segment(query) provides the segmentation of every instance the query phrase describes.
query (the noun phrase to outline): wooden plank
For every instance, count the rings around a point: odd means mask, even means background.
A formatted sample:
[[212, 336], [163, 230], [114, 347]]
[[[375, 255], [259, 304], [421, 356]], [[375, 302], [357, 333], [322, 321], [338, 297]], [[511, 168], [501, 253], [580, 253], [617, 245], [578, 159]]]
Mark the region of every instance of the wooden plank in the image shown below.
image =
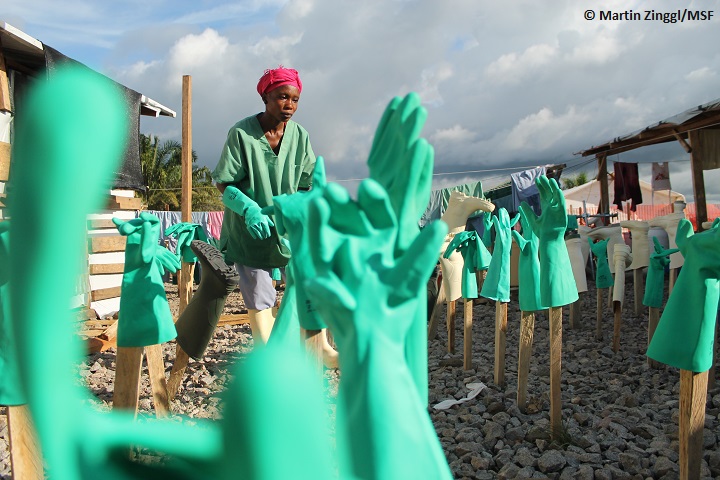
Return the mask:
[[697, 373], [680, 369], [680, 376], [679, 436], [679, 456], [680, 478], [691, 480], [700, 478], [701, 464], [703, 456], [703, 434], [706, 405], [708, 372]]
[[518, 378], [517, 405], [521, 412], [525, 413], [527, 404], [527, 388], [530, 360], [532, 353], [532, 349], [534, 330], [535, 317], [534, 312], [521, 311], [521, 325], [518, 364]]
[[463, 366], [464, 370], [468, 370], [472, 369], [472, 346], [473, 338], [472, 340], [473, 312], [473, 299], [464, 299], [464, 335], [463, 339], [464, 343], [463, 358]]
[[194, 264], [182, 261], [180, 273], [178, 280], [179, 307], [179, 311], [181, 314], [189, 303], [193, 293], [193, 284]]
[[176, 356], [167, 383], [168, 398], [172, 400], [174, 399], [182, 382], [183, 377], [189, 361], [189, 355], [181, 348], [180, 344], [176, 342]]
[[156, 344], [145, 347], [146, 362], [147, 362], [150, 383], [153, 397], [153, 401], [157, 418], [164, 418], [168, 416], [170, 412], [170, 407], [167, 386], [164, 371], [164, 364], [161, 344]]
[[[648, 322], [648, 341], [647, 343], [649, 348], [649, 346], [659, 322], [660, 314], [659, 308], [653, 307], [649, 307]], [[648, 357], [647, 360], [648, 366], [651, 368], [657, 369], [661, 367], [660, 363]]]
[[445, 299], [444, 287], [442, 284], [442, 276], [438, 290], [438, 294], [430, 316], [428, 328], [428, 341], [435, 340], [437, 333], [437, 326]]
[[10, 454], [12, 469], [12, 478], [17, 479], [40, 480], [44, 479], [43, 464], [40, 447], [29, 410], [26, 405], [7, 407], [7, 414]]
[[496, 301], [495, 316], [495, 348], [494, 371], [494, 380], [495, 384], [501, 387], [505, 387], [505, 365], [506, 343], [507, 321], [507, 303]]
[[249, 315], [246, 313], [242, 314], [221, 315], [218, 322], [218, 326], [227, 326], [245, 324], [249, 324]]
[[121, 287], [115, 287], [97, 290], [91, 292], [91, 301], [93, 302], [113, 298], [120, 297], [121, 293]]
[[124, 264], [89, 264], [89, 275], [115, 274], [122, 274], [124, 271]]
[[602, 296], [603, 288], [596, 288], [597, 303], [596, 324], [596, 329], [595, 336], [596, 340], [601, 341], [603, 337], [602, 330], [603, 305], [603, 300]]
[[118, 409], [131, 410], [136, 416], [137, 412], [139, 395], [139, 387], [143, 353], [143, 347], [118, 347], [116, 361], [116, 372], [114, 385], [113, 402], [113, 408]]
[[6, 182], [9, 178], [11, 156], [11, 144], [4, 142], [0, 141], [0, 181]]
[[192, 118], [192, 77], [184, 74], [182, 86], [182, 138], [181, 165], [181, 179], [182, 183], [181, 200], [181, 218], [182, 222], [192, 222]]
[[600, 153], [597, 155], [598, 167], [598, 179], [600, 182], [600, 206], [599, 204], [600, 213], [609, 213], [609, 202], [608, 181], [607, 160], [606, 162], [607, 154], [605, 153]]
[[90, 254], [103, 253], [124, 251], [126, 246], [127, 237], [119, 235], [115, 236], [97, 237], [88, 238], [88, 249]]
[[643, 280], [642, 269], [634, 269], [633, 272], [634, 303], [634, 313], [637, 318], [643, 315], [643, 310], [644, 308], [642, 302], [644, 294], [644, 289]]
[[111, 228], [116, 229], [116, 226], [111, 219], [91, 219], [87, 221], [87, 226], [88, 230], [107, 229]]
[[572, 329], [580, 328], [581, 309], [580, 306], [582, 300], [583, 294], [582, 292], [578, 294], [580, 298], [576, 301], [569, 305], [569, 327]]
[[620, 336], [622, 321], [622, 303], [619, 301], [614, 301], [613, 304], [614, 324], [613, 335], [613, 351], [618, 353], [620, 344]]
[[556, 439], [558, 434], [562, 431], [562, 414], [561, 391], [561, 368], [562, 346], [562, 307], [552, 307], [549, 309], [550, 325], [550, 425], [553, 439]]
[[8, 112], [12, 111], [10, 94], [9, 91], [9, 86], [4, 55], [2, 54], [2, 50], [0, 50], [0, 111]]

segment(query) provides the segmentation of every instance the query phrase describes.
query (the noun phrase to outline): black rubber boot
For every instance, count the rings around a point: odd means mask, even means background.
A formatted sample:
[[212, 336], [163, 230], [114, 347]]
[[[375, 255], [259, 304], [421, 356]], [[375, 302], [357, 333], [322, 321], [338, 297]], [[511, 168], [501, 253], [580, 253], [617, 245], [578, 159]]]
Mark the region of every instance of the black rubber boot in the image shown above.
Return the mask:
[[198, 359], [202, 356], [213, 334], [224, 306], [226, 298], [235, 289], [240, 279], [235, 269], [227, 264], [219, 250], [206, 242], [195, 240], [191, 242], [191, 248], [197, 256], [201, 266], [202, 277], [197, 290], [175, 324], [177, 332], [177, 342], [190, 357]]

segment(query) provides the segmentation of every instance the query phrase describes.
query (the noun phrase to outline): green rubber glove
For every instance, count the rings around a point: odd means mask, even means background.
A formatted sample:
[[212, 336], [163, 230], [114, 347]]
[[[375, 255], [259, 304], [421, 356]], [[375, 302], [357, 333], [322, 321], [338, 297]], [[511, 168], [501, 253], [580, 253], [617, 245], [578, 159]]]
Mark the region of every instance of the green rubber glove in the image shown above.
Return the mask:
[[463, 260], [463, 267], [461, 285], [461, 289], [463, 298], [478, 298], [477, 278], [474, 272], [488, 268], [491, 260], [491, 256], [475, 231], [464, 231], [456, 234], [451, 241], [444, 253], [444, 258], [449, 258], [455, 249], [462, 254]]
[[0, 221], [0, 228], [0, 405], [13, 406], [24, 404], [27, 400], [22, 388], [19, 375], [14, 330], [11, 320], [10, 300], [9, 243], [9, 233], [10, 221]]
[[569, 231], [576, 230], [578, 230], [579, 227], [577, 219], [579, 217], [576, 215], [568, 215], [567, 218], [567, 225], [566, 229]]
[[487, 249], [492, 246], [492, 237], [491, 230], [493, 226], [492, 218], [493, 218], [492, 212], [482, 212], [482, 220], [484, 228], [482, 236], [482, 240]]
[[614, 279], [610, 270], [607, 254], [607, 243], [611, 240], [609, 238], [593, 243], [592, 239], [588, 237], [588, 241], [591, 251], [597, 257], [595, 276], [596, 274], [596, 288], [608, 288], [614, 286]]
[[664, 282], [665, 269], [670, 263], [669, 255], [679, 251], [679, 249], [672, 249], [664, 250], [657, 237], [653, 237], [654, 247], [654, 252], [650, 256], [650, 260], [648, 266], [643, 305], [656, 308], [661, 308], [663, 304]]
[[257, 240], [262, 240], [270, 237], [270, 227], [274, 226], [273, 221], [266, 215], [262, 213], [260, 208], [257, 203], [248, 197], [236, 187], [229, 185], [225, 189], [223, 195], [223, 204], [235, 212], [244, 217], [246, 225], [251, 236]]
[[112, 218], [119, 232], [127, 237], [124, 271], [122, 283], [118, 325], [117, 344], [121, 347], [139, 347], [163, 343], [174, 339], [177, 334], [168, 303], [162, 278], [165, 268], [175, 273], [180, 267], [180, 259], [159, 244], [160, 222], [157, 217], [146, 212], [141, 212], [139, 218], [125, 222], [116, 218]]
[[[420, 97], [415, 93], [411, 93], [403, 98], [397, 97], [393, 98], [386, 108], [375, 133], [368, 160], [369, 176], [383, 186], [387, 193], [398, 223], [398, 229], [394, 253], [396, 258], [404, 254], [407, 248], [412, 244], [419, 233], [419, 221], [429, 202], [431, 191], [434, 151], [432, 147], [420, 134], [427, 117], [427, 111], [421, 104]], [[406, 353], [417, 388], [423, 398], [428, 397], [427, 333], [427, 303], [424, 299], [418, 306], [411, 329], [406, 342]], [[427, 298], [427, 293], [425, 289], [420, 294], [423, 298]]]
[[505, 208], [500, 208], [497, 215], [492, 217], [492, 224], [495, 231], [495, 241], [492, 254], [492, 259], [488, 268], [486, 277], [481, 290], [480, 295], [486, 298], [501, 302], [510, 302], [510, 260], [512, 240], [511, 239], [511, 229], [518, 220], [517, 216], [511, 221], [508, 213]]
[[[309, 253], [311, 246], [309, 239], [308, 227], [309, 205], [313, 199], [321, 197], [327, 183], [323, 157], [318, 157], [316, 161], [313, 176], [313, 188], [309, 191], [302, 191], [289, 195], [285, 194], [273, 197], [273, 205], [262, 209], [264, 213], [273, 214], [276, 221], [276, 227], [279, 234], [287, 236], [292, 254], [290, 261], [292, 268], [286, 271], [287, 282], [285, 296], [290, 288], [293, 292], [296, 303], [297, 316], [301, 327], [307, 330], [320, 330], [327, 326], [318, 314], [309, 297], [304, 286], [306, 280], [315, 276], [315, 268]], [[279, 319], [281, 327], [285, 322], [283, 319]], [[273, 336], [279, 326], [275, 324]], [[284, 296], [283, 302], [287, 301]]]
[[172, 225], [165, 230], [164, 234], [177, 239], [176, 254], [184, 262], [193, 264], [197, 262], [197, 257], [189, 246], [193, 240], [208, 241], [207, 235], [201, 225], [187, 222], [183, 222]]
[[720, 228], [715, 227], [694, 235], [691, 221], [682, 218], [678, 225], [676, 240], [677, 245], [684, 258], [684, 262], [647, 351], [647, 356], [662, 363], [693, 372], [705, 372], [712, 366], [715, 328], [720, 292]]
[[421, 292], [426, 291], [426, 283], [437, 261], [437, 253], [448, 230], [445, 222], [434, 222], [426, 226], [401, 257], [395, 255], [398, 224], [386, 192], [377, 182], [367, 178], [359, 187], [357, 203], [352, 201], [344, 188], [329, 184], [321, 197], [312, 202], [310, 208], [309, 227], [312, 258], [317, 275], [307, 281], [308, 293], [332, 331], [340, 353], [339, 361], [343, 377], [339, 385], [337, 415], [337, 443], [341, 456], [339, 460], [340, 478], [451, 478], [451, 473], [426, 408], [426, 397], [419, 395], [406, 356], [405, 345], [420, 304], [427, 302]]
[[522, 234], [513, 229], [511, 233], [520, 250], [520, 254], [518, 262], [518, 274], [519, 278], [518, 297], [520, 309], [527, 312], [542, 310], [547, 308], [542, 304], [540, 292], [540, 265], [538, 253], [539, 241], [529, 224], [525, 211], [519, 211], [522, 230]]
[[535, 181], [539, 191], [542, 213], [538, 218], [530, 206], [524, 201], [519, 207], [524, 213], [530, 226], [539, 239], [539, 253], [541, 282], [540, 286], [542, 303], [548, 307], [555, 307], [570, 304], [578, 299], [578, 293], [567, 249], [564, 240], [564, 236], [567, 225], [567, 212], [564, 196], [555, 179], [549, 179], [545, 176], [538, 176]]

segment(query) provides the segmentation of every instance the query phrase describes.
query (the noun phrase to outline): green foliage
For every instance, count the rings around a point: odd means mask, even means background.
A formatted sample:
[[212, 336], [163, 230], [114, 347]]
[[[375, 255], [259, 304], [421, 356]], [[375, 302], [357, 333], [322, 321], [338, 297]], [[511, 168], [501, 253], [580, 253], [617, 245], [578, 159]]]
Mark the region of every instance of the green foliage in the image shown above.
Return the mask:
[[[140, 134], [140, 154], [143, 179], [148, 191], [142, 196], [149, 210], [180, 210], [182, 185], [181, 162], [182, 146], [178, 141], [170, 140], [160, 143], [158, 136], [151, 137]], [[211, 171], [206, 166], [200, 167], [193, 165], [192, 179], [193, 190], [192, 205], [193, 211], [216, 211], [224, 209], [219, 192], [212, 184]], [[192, 155], [193, 164], [197, 161], [197, 154], [193, 150]]]
[[588, 176], [586, 172], [581, 172], [574, 177], [568, 177], [562, 179], [563, 189], [570, 189], [584, 184], [589, 181]]

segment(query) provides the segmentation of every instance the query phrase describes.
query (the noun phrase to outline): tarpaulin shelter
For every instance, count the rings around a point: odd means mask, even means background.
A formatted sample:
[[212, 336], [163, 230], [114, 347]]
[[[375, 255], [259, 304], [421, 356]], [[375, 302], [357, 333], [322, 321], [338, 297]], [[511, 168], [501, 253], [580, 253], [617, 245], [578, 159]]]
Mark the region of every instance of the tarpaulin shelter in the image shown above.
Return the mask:
[[720, 98], [710, 102], [697, 106], [626, 135], [618, 137], [606, 143], [578, 152], [582, 157], [595, 155], [598, 163], [598, 179], [601, 183], [601, 196], [600, 207], [601, 213], [609, 213], [609, 200], [607, 178], [607, 157], [646, 146], [677, 141], [690, 156], [694, 197], [697, 211], [697, 224], [702, 230], [702, 223], [708, 220], [703, 170], [720, 168]]

